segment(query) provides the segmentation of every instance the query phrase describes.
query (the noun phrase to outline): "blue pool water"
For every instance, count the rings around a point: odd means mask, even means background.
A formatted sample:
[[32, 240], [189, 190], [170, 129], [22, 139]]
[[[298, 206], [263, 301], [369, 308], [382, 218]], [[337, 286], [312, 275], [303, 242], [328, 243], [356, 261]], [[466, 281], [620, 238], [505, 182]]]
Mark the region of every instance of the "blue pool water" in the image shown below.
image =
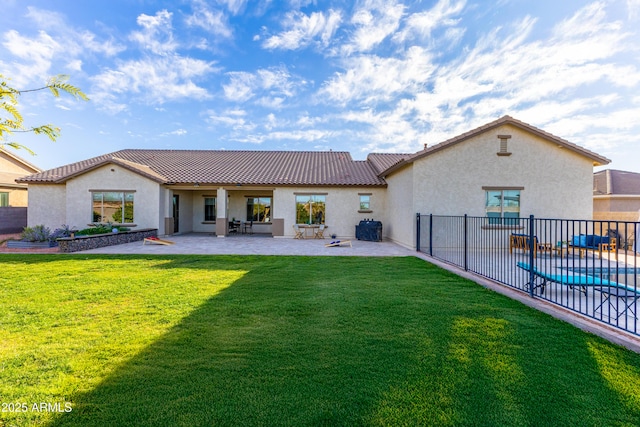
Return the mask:
[[618, 274], [621, 275], [636, 275], [640, 274], [640, 268], [626, 267], [613, 268], [603, 267], [564, 267], [567, 269], [575, 273], [592, 275], [605, 276], [609, 276]]

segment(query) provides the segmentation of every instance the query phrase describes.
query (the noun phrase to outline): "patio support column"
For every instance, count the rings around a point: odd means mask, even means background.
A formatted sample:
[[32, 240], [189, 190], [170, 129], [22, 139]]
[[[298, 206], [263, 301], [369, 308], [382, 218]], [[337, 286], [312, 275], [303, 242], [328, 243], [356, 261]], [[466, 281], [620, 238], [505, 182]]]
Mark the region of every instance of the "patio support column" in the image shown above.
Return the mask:
[[225, 237], [228, 233], [228, 218], [226, 217], [227, 209], [227, 190], [221, 187], [217, 191], [217, 196], [216, 200], [217, 204], [216, 229], [216, 233], [217, 237]]

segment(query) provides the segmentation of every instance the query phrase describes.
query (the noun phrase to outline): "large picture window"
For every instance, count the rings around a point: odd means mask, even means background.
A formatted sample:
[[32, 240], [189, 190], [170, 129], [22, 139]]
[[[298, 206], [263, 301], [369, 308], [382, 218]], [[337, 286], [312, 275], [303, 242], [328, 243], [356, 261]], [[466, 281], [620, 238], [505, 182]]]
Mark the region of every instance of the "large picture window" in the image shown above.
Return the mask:
[[493, 189], [486, 191], [486, 201], [485, 206], [486, 212], [490, 225], [519, 225], [520, 209], [520, 190], [506, 189]]
[[204, 197], [204, 221], [215, 221], [217, 213], [216, 202], [216, 197]]
[[326, 195], [324, 195], [296, 195], [296, 223], [301, 224], [325, 224]]
[[249, 197], [247, 200], [247, 221], [260, 222], [269, 222], [271, 218], [271, 197]]
[[134, 192], [92, 192], [92, 222], [97, 223], [106, 223], [108, 222], [121, 224], [134, 222]]

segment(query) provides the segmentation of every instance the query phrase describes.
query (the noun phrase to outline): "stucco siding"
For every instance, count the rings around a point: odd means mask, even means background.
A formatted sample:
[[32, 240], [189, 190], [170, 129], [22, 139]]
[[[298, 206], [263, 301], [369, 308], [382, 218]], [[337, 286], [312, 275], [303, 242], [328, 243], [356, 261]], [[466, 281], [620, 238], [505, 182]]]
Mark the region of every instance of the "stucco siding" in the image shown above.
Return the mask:
[[[287, 187], [274, 190], [274, 218], [284, 218], [284, 237], [294, 237], [293, 225], [296, 221], [296, 194], [326, 194], [326, 202], [325, 223], [328, 227], [325, 237], [335, 233], [338, 238], [355, 238], [355, 227], [363, 219], [374, 219], [383, 222], [383, 237], [386, 232], [387, 220], [385, 209], [385, 188], [347, 188], [325, 187], [312, 188], [304, 187]], [[360, 194], [370, 194], [371, 212], [359, 212], [360, 204]]]
[[[520, 211], [521, 216], [533, 215], [546, 218], [567, 218], [590, 219], [593, 213], [592, 188], [593, 165], [591, 160], [512, 126], [506, 125], [481, 134], [473, 138], [418, 160], [414, 163], [415, 173], [415, 210], [425, 214], [462, 215], [485, 216], [485, 187], [522, 187]], [[510, 135], [507, 152], [511, 155], [498, 156], [500, 141], [497, 135]]]
[[[386, 177], [387, 187], [386, 209], [388, 220], [386, 230], [386, 234], [387, 238], [406, 247], [415, 248], [415, 222], [416, 208], [414, 204], [414, 165], [408, 165], [390, 176]], [[419, 183], [418, 181], [417, 185], [431, 185], [428, 183]]]
[[192, 227], [194, 232], [211, 233], [215, 233], [216, 229], [216, 225], [215, 222], [204, 222], [205, 206], [205, 197], [212, 197], [217, 198], [217, 190], [213, 190], [201, 191], [196, 191], [193, 193], [192, 202], [193, 207], [192, 212]]
[[13, 207], [24, 207], [28, 206], [28, 193], [26, 188], [20, 189], [8, 187], [2, 187], [0, 184], [0, 192], [4, 192], [8, 193], [8, 206]]
[[[2, 148], [0, 148], [0, 171], [6, 173], [17, 174], [21, 176], [25, 176], [37, 172], [37, 170], [24, 164], [20, 162], [8, 155], [2, 153]], [[15, 184], [14, 181], [10, 183]]]
[[79, 229], [85, 228], [92, 222], [92, 190], [111, 191], [134, 191], [134, 222], [137, 228], [159, 228], [158, 213], [160, 206], [160, 197], [159, 184], [142, 176], [116, 165], [108, 165], [90, 172], [68, 180], [66, 184], [66, 196], [67, 224]]
[[68, 224], [66, 216], [66, 188], [64, 184], [59, 185], [51, 184], [29, 184], [29, 201], [27, 221], [28, 226], [32, 227], [36, 225], [44, 225], [52, 230], [52, 231], [64, 225]]

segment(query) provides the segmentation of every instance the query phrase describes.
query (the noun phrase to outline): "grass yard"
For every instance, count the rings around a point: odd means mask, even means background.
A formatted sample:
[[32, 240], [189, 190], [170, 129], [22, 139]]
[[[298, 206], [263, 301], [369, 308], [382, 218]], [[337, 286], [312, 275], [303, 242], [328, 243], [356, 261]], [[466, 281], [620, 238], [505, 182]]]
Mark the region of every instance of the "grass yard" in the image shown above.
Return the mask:
[[280, 257], [238, 256], [168, 256], [5, 255], [0, 255], [0, 426], [171, 426], [440, 425], [447, 426], [638, 425], [640, 418], [640, 356], [561, 322], [415, 258]]

